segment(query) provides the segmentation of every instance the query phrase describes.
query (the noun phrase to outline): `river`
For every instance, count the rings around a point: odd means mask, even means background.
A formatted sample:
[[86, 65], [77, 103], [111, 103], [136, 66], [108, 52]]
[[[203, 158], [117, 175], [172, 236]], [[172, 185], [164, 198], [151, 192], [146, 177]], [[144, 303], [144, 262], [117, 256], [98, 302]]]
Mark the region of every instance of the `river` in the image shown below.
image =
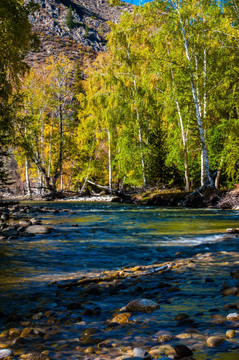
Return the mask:
[[[57, 210], [60, 213], [38, 212], [30, 215], [42, 220], [44, 224], [50, 224], [55, 228], [51, 234], [26, 237], [0, 242], [1, 270], [0, 276], [1, 324], [2, 330], [10, 326], [16, 327], [16, 323], [9, 321], [16, 313], [21, 317], [29, 318], [29, 311], [33, 314], [49, 309], [62, 314], [65, 310], [61, 295], [51, 282], [77, 278], [102, 271], [138, 265], [149, 265], [177, 259], [187, 259], [199, 253], [222, 252], [221, 261], [225, 263], [226, 252], [233, 252], [232, 261], [236, 261], [238, 247], [236, 238], [225, 233], [225, 229], [238, 227], [239, 212], [208, 209], [202, 210], [140, 206], [111, 203], [46, 202], [29, 204], [32, 208], [42, 206]], [[189, 301], [188, 297], [178, 297], [173, 293], [173, 301], [168, 294], [160, 301], [164, 306], [165, 328], [175, 333], [175, 323], [165, 317], [173, 311], [177, 314], [181, 311], [193, 314], [200, 313], [202, 302], [207, 310], [216, 307], [215, 314], [229, 301], [226, 297], [216, 296], [214, 302], [212, 293], [214, 288], [221, 287], [223, 277], [228, 276], [229, 267], [223, 268], [218, 265], [212, 270], [203, 264], [182, 287], [191, 295], [197, 282], [200, 283], [200, 294]], [[103, 340], [110, 338], [104, 331], [103, 313], [107, 310], [112, 311], [129, 299], [123, 286], [122, 294], [102, 297], [97, 291], [94, 298], [94, 291], [87, 296], [87, 291], [80, 300], [84, 303], [89, 302], [88, 307], [98, 306], [102, 309], [98, 323], [81, 315], [84, 323], [67, 329], [66, 333], [69, 338], [76, 337], [88, 326], [99, 328]], [[50, 349], [51, 359], [79, 359], [80, 353], [83, 359], [101, 359], [116, 358], [115, 349], [98, 355], [84, 355], [82, 349], [74, 345], [74, 351], [58, 350], [58, 345], [53, 345], [54, 341], [62, 344], [64, 336], [62, 335], [48, 343], [44, 340], [45, 347]], [[238, 341], [231, 348], [227, 346], [220, 350], [197, 350], [195, 359], [200, 360], [212, 359], [231, 360], [239, 359]], [[140, 346], [140, 334], [134, 329], [125, 341], [124, 346]], [[152, 323], [151, 334], [162, 328], [152, 315], [147, 319], [144, 332], [149, 332], [148, 326]], [[211, 294], [202, 301], [202, 277], [207, 290]], [[150, 297], [150, 283], [147, 279], [143, 296]], [[178, 281], [167, 275], [166, 281], [175, 285]], [[147, 347], [149, 342], [147, 336], [142, 337], [142, 345]], [[118, 339], [121, 331], [114, 330], [113, 337]], [[153, 290], [151, 296], [156, 300], [160, 300]], [[199, 330], [206, 332], [204, 321]], [[135, 321], [144, 322], [146, 317], [139, 318]], [[65, 300], [68, 304], [70, 295], [66, 294]], [[118, 346], [123, 346], [122, 342], [118, 341]], [[76, 328], [80, 332], [76, 336]], [[75, 319], [71, 313], [70, 318]]]

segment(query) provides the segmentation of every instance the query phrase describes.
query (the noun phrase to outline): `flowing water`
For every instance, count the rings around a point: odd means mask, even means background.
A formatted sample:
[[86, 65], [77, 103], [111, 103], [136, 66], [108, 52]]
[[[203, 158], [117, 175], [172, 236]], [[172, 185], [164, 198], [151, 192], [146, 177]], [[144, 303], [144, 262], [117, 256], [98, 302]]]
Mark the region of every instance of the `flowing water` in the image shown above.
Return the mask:
[[[3, 330], [8, 327], [9, 319], [14, 314], [36, 313], [40, 310], [53, 309], [60, 314], [65, 313], [64, 301], [69, 302], [69, 297], [77, 296], [74, 292], [64, 296], [53, 285], [46, 286], [51, 282], [77, 278], [102, 271], [138, 265], [148, 265], [183, 258], [188, 258], [198, 253], [215, 252], [223, 252], [221, 262], [229, 260], [225, 252], [234, 252], [232, 260], [237, 262], [237, 239], [224, 233], [226, 229], [238, 227], [239, 211], [181, 209], [126, 205], [111, 203], [95, 203], [59, 202], [57, 203], [30, 203], [32, 208], [42, 206], [58, 210], [60, 213], [33, 213], [32, 216], [42, 219], [44, 224], [50, 224], [55, 228], [51, 234], [26, 237], [0, 242], [0, 255], [1, 261], [0, 286], [1, 314], [0, 325]], [[211, 309], [216, 308], [215, 312], [219, 311], [230, 300], [220, 296], [214, 296], [213, 291], [221, 286], [224, 278], [229, 276], [230, 266], [222, 267], [217, 261], [214, 265], [213, 269], [203, 263], [197, 272], [189, 273], [187, 281], [183, 281], [185, 274], [177, 281], [168, 275], [162, 279], [175, 286], [181, 280], [184, 296], [172, 293], [159, 298], [160, 287], [155, 290], [155, 279], [145, 281], [140, 294], [136, 292], [134, 297], [149, 297], [162, 303], [161, 319], [156, 321], [154, 315], [135, 319], [143, 324], [148, 335], [140, 340], [140, 334], [135, 329], [126, 331], [130, 333], [122, 344], [132, 347], [149, 344], [148, 336], [163, 328], [175, 332], [175, 323], [168, 314], [184, 312], [196, 314], [201, 312], [202, 304], [213, 313]], [[80, 294], [78, 289], [77, 297], [82, 295], [82, 303], [89, 301], [89, 306], [101, 306], [101, 313], [98, 323], [94, 318], [94, 327], [104, 330], [103, 341], [107, 338], [104, 326], [106, 309], [110, 312], [132, 300], [123, 285], [118, 295], [100, 289], [100, 294]], [[201, 360], [212, 359], [239, 360], [238, 339], [232, 346], [207, 353], [205, 349], [196, 353], [196, 359]], [[80, 359], [81, 349], [66, 353], [44, 340], [50, 351], [53, 359]], [[73, 325], [66, 332], [69, 338], [78, 336], [93, 320], [89, 320], [86, 315], [81, 325]], [[210, 329], [205, 329], [209, 314], [202, 315], [202, 324], [196, 327], [210, 336]], [[110, 336], [118, 339], [118, 346], [123, 346], [119, 339], [122, 330], [115, 328]], [[96, 355], [84, 355], [86, 359], [96, 359]], [[60, 345], [63, 338], [55, 338]], [[107, 359], [109, 355], [105, 353], [105, 356], [98, 359]], [[220, 332], [217, 325], [216, 333]], [[79, 334], [75, 335], [76, 327]], [[101, 297], [103, 291], [106, 297]], [[132, 287], [137, 284], [128, 284]]]

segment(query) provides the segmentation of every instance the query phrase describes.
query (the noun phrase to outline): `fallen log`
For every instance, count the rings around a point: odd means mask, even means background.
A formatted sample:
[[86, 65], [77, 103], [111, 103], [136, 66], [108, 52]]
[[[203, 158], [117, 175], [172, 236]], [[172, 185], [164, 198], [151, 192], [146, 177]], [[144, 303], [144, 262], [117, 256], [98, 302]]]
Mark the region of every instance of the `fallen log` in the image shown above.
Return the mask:
[[111, 189], [107, 186], [100, 185], [93, 182], [89, 180], [86, 180], [88, 183], [92, 185], [97, 187], [98, 188], [103, 189], [109, 192], [110, 193], [112, 193], [116, 195], [123, 195], [122, 191], [119, 191], [111, 188]]
[[[210, 180], [208, 180], [198, 189], [197, 189], [193, 192], [188, 195], [187, 198], [193, 197], [194, 195], [199, 194], [202, 198], [203, 196], [203, 194], [201, 194], [201, 191], [208, 187], [210, 184]], [[212, 178], [215, 178], [217, 174], [217, 171], [213, 173]]]

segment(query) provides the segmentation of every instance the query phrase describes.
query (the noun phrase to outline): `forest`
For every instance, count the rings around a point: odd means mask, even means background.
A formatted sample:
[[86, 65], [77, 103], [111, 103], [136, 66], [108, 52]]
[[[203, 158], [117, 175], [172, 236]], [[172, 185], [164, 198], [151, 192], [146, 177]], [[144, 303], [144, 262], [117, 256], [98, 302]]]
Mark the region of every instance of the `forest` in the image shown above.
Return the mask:
[[[43, 192], [76, 191], [83, 192], [91, 182], [107, 187], [109, 191], [126, 190], [132, 187], [153, 187], [165, 184], [189, 191], [204, 185], [214, 188], [230, 188], [239, 181], [239, 110], [238, 106], [239, 48], [239, 11], [237, 1], [185, 0], [155, 0], [142, 6], [134, 7], [132, 13], [125, 12], [118, 24], [110, 23], [111, 30], [107, 38], [107, 51], [98, 54], [94, 61], [87, 59], [83, 62], [74, 62], [63, 54], [56, 58], [50, 56], [41, 66], [28, 67], [24, 59], [27, 53], [39, 46], [39, 41], [33, 32], [28, 17], [36, 8], [32, 2], [24, 6], [21, 0], [5, 0], [0, 3], [1, 37], [0, 49], [2, 56], [0, 62], [1, 87], [0, 92], [0, 124], [1, 164], [9, 151], [13, 153], [28, 195], [37, 190]], [[1, 171], [2, 180], [6, 174]]]

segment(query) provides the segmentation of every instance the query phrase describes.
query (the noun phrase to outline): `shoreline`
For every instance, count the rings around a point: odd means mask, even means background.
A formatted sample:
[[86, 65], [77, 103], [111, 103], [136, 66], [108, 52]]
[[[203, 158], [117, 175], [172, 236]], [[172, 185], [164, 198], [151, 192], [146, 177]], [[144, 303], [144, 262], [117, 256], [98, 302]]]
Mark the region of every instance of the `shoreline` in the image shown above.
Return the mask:
[[50, 199], [50, 198], [35, 196], [31, 197], [15, 196], [8, 194], [0, 199], [0, 203], [15, 202], [50, 202], [48, 201], [58, 202], [111, 202], [131, 204], [140, 205], [172, 207], [204, 208], [224, 209], [239, 210], [239, 189], [237, 188], [231, 191], [221, 190], [208, 190], [201, 192], [195, 192], [192, 197], [192, 193], [178, 192], [161, 190], [140, 192], [136, 194], [122, 194], [122, 196], [107, 194], [96, 194], [84, 196], [83, 195], [67, 196], [60, 198]]

